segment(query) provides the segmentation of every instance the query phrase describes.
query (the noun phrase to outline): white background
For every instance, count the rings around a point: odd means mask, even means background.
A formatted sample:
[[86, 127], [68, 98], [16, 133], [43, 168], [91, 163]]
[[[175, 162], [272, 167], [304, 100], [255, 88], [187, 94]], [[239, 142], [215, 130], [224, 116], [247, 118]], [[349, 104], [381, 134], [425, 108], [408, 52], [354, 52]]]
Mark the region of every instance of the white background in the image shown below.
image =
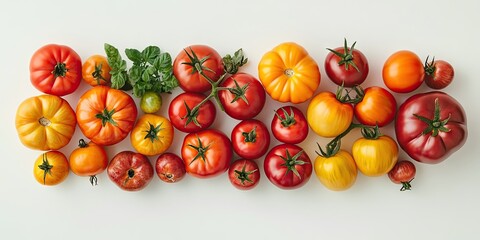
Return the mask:
[[[392, 3], [388, 1], [301, 1], [143, 1], [84, 1], [9, 1], [0, 8], [1, 43], [0, 48], [0, 75], [2, 86], [0, 115], [1, 119], [0, 232], [4, 239], [233, 239], [473, 239], [480, 233], [478, 229], [480, 192], [479, 132], [478, 63], [480, 36], [478, 29], [480, 1], [409, 0]], [[33, 161], [42, 152], [25, 148], [18, 139], [14, 125], [16, 107], [26, 98], [41, 94], [31, 84], [29, 78], [29, 60], [35, 50], [48, 43], [66, 44], [76, 50], [83, 60], [93, 54], [103, 54], [103, 44], [107, 42], [121, 49], [130, 48], [142, 49], [149, 45], [156, 45], [174, 56], [190, 44], [206, 44], [212, 46], [222, 55], [243, 48], [250, 61], [243, 70], [257, 76], [257, 64], [263, 54], [281, 42], [294, 41], [305, 47], [319, 64], [323, 78], [318, 91], [333, 90], [335, 85], [326, 77], [323, 65], [327, 50], [341, 45], [344, 37], [357, 45], [370, 61], [370, 73], [364, 86], [383, 85], [381, 70], [385, 59], [396, 50], [407, 49], [414, 51], [423, 59], [428, 55], [449, 61], [456, 69], [454, 82], [445, 90], [464, 105], [469, 123], [469, 137], [464, 147], [440, 165], [417, 164], [417, 174], [412, 191], [402, 192], [386, 176], [369, 178], [359, 174], [356, 184], [349, 191], [333, 192], [323, 187], [314, 175], [303, 188], [291, 191], [280, 190], [273, 186], [262, 173], [261, 183], [254, 190], [246, 192], [238, 191], [231, 186], [225, 174], [213, 179], [201, 180], [189, 176], [178, 184], [170, 185], [161, 182], [156, 176], [147, 188], [139, 192], [125, 192], [116, 187], [104, 173], [98, 176], [100, 185], [91, 188], [87, 178], [78, 177], [71, 173], [66, 181], [56, 187], [45, 187], [37, 183], [32, 176]], [[317, 141], [324, 145], [328, 140], [315, 136], [311, 131], [307, 140], [300, 144], [314, 160]], [[264, 111], [258, 117], [268, 124], [280, 104], [268, 98]], [[221, 112], [214, 125], [228, 134], [236, 122]], [[110, 157], [122, 150], [133, 150], [128, 139], [107, 149]], [[74, 108], [79, 96], [89, 88], [83, 81], [78, 91], [65, 97]], [[82, 135], [78, 128], [69, 145], [60, 150], [68, 156]], [[177, 89], [172, 96], [164, 96], [164, 105], [159, 114], [166, 115], [168, 102], [181, 91]], [[177, 153], [184, 135], [176, 131], [175, 145], [169, 150]], [[354, 132], [347, 137], [343, 147], [348, 149], [360, 133]], [[394, 134], [390, 125], [382, 131], [388, 134]], [[399, 103], [409, 96], [396, 94]], [[298, 106], [305, 111], [308, 102]], [[415, 92], [429, 91], [423, 86]], [[401, 151], [401, 159], [408, 157]]]

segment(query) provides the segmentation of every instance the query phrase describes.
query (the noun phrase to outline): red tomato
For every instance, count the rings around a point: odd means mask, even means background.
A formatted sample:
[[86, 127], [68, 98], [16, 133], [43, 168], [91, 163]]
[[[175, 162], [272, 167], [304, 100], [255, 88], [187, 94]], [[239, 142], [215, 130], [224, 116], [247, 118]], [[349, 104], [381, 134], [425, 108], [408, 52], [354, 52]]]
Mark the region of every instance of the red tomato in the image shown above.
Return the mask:
[[247, 159], [255, 159], [260, 157], [266, 153], [268, 149], [270, 142], [270, 136], [267, 127], [262, 122], [258, 120], [253, 119], [251, 120], [245, 120], [236, 125], [233, 129], [231, 134], [231, 138], [234, 151], [241, 157]]
[[224, 72], [224, 68], [222, 58], [217, 51], [210, 47], [205, 45], [192, 45], [182, 50], [175, 59], [173, 65], [173, 72], [179, 83], [179, 85], [184, 91], [202, 93], [211, 89], [211, 84], [196, 69], [195, 65], [203, 66], [203, 73], [212, 81], [216, 82]]
[[174, 183], [179, 181], [183, 179], [186, 173], [185, 165], [183, 161], [180, 157], [175, 154], [171, 153], [164, 153], [159, 156], [156, 161], [155, 168], [157, 174], [160, 179], [165, 182], [170, 183]]
[[325, 60], [325, 69], [328, 76], [334, 83], [340, 86], [348, 87], [352, 87], [356, 85], [359, 85], [364, 82], [369, 72], [369, 66], [368, 62], [366, 58], [362, 52], [354, 48], [356, 41], [351, 48], [348, 48], [346, 39], [345, 38], [344, 46], [333, 49], [327, 49], [331, 52], [327, 56]]
[[312, 164], [310, 159], [303, 149], [293, 144], [281, 144], [270, 150], [265, 159], [264, 164], [264, 170], [267, 177], [274, 185], [282, 189], [296, 189], [306, 184], [312, 173]]
[[362, 100], [354, 106], [354, 113], [359, 122], [366, 125], [373, 126], [377, 124], [381, 127], [385, 126], [394, 120], [396, 112], [396, 101], [394, 97], [390, 92], [383, 88], [374, 86], [366, 89], [363, 92]]
[[388, 58], [384, 64], [382, 73], [384, 82], [387, 87], [391, 90], [395, 92], [402, 93], [406, 93], [411, 92], [419, 87], [422, 83], [424, 79], [424, 73], [425, 73], [423, 64], [420, 59], [415, 53], [406, 50], [402, 50], [397, 52], [393, 54]]
[[224, 106], [225, 111], [230, 117], [241, 120], [250, 119], [258, 115], [264, 107], [266, 95], [262, 85], [255, 77], [245, 73], [237, 73], [228, 78], [223, 82], [221, 83], [220, 87], [228, 88], [230, 90], [224, 90], [219, 92], [220, 103]]
[[187, 173], [199, 178], [208, 178], [220, 175], [228, 169], [233, 153], [230, 141], [226, 135], [217, 130], [208, 129], [195, 133], [189, 133], [184, 139], [181, 150], [182, 158], [185, 164]]
[[401, 187], [400, 191], [411, 190], [411, 182], [414, 178], [416, 173], [416, 169], [414, 164], [410, 161], [402, 160], [403, 161], [398, 161], [395, 166], [391, 169], [388, 175], [391, 181], [397, 184], [402, 184], [402, 189]]
[[228, 171], [228, 176], [230, 181], [235, 188], [242, 190], [249, 190], [253, 188], [258, 185], [260, 178], [260, 172], [258, 166], [254, 161], [245, 159], [241, 159], [233, 162]]
[[275, 115], [272, 120], [271, 125], [271, 129], [273, 134], [276, 139], [280, 141], [285, 143], [296, 144], [301, 142], [307, 138], [309, 129], [307, 121], [303, 113], [297, 108], [293, 106], [284, 106], [286, 107], [281, 107], [275, 111]]
[[203, 94], [195, 93], [182, 93], [173, 99], [170, 104], [168, 112], [170, 120], [173, 126], [179, 130], [183, 132], [191, 133], [199, 131], [207, 128], [212, 125], [215, 119], [216, 113], [216, 109], [213, 103], [209, 100], [207, 101], [195, 112], [194, 108], [201, 102], [206, 98]]
[[78, 54], [72, 48], [62, 45], [50, 44], [42, 47], [35, 52], [32, 57], [30, 63], [30, 76], [32, 84], [39, 90], [45, 93], [60, 96], [69, 94], [75, 91], [78, 87], [82, 78], [82, 63]]
[[434, 60], [430, 63], [428, 63], [428, 57], [424, 65], [425, 70], [425, 82], [430, 88], [435, 89], [442, 89], [446, 87], [453, 81], [454, 75], [454, 70], [452, 66], [448, 62], [441, 60]]
[[149, 184], [153, 177], [154, 171], [152, 166], [148, 158], [140, 153], [136, 153], [131, 151], [122, 151], [114, 156], [114, 158], [110, 162], [108, 166], [107, 171], [110, 180], [114, 182], [117, 186], [123, 190], [130, 191], [136, 191], [140, 190], [144, 188]]

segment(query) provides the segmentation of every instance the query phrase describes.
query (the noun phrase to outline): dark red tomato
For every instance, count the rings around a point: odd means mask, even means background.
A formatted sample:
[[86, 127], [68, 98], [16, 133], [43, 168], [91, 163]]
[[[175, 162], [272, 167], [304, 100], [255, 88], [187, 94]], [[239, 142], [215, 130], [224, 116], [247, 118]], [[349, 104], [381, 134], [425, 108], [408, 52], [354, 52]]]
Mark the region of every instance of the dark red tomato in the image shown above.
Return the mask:
[[340, 86], [348, 87], [352, 87], [356, 85], [359, 85], [364, 82], [369, 72], [369, 65], [367, 59], [361, 51], [354, 49], [356, 42], [349, 48], [348, 48], [346, 39], [345, 38], [344, 46], [333, 49], [327, 49], [331, 52], [327, 56], [325, 60], [325, 69], [328, 76], [334, 83]]
[[258, 166], [254, 161], [245, 159], [241, 159], [236, 161], [232, 163], [228, 171], [228, 176], [230, 181], [235, 188], [242, 190], [249, 190], [253, 188], [258, 185], [260, 178], [260, 172]]
[[253, 119], [251, 120], [245, 120], [236, 125], [233, 129], [231, 134], [231, 138], [234, 151], [241, 157], [247, 159], [255, 159], [260, 157], [266, 153], [270, 144], [270, 135], [266, 126], [262, 122], [258, 120]]
[[454, 70], [452, 66], [448, 62], [441, 60], [434, 60], [428, 64], [428, 58], [426, 59], [424, 68], [425, 70], [425, 82], [430, 88], [435, 89], [442, 89], [446, 87], [453, 81], [454, 75]]
[[394, 120], [396, 112], [397, 103], [393, 95], [387, 90], [383, 88], [374, 86], [361, 91], [359, 96], [363, 99], [355, 105], [354, 110], [355, 116], [360, 123], [371, 126], [375, 126], [377, 123], [380, 128], [387, 125]]
[[229, 90], [224, 90], [219, 92], [219, 98], [226, 112], [230, 117], [241, 120], [250, 119], [258, 115], [264, 107], [266, 95], [263, 87], [259, 81], [254, 77], [245, 73], [237, 73], [226, 79], [220, 86], [222, 87], [229, 88]]
[[402, 160], [403, 161], [398, 161], [396, 164], [388, 174], [388, 176], [392, 182], [398, 184], [402, 184], [402, 189], [401, 187], [400, 191], [411, 190], [411, 182], [414, 178], [416, 173], [416, 169], [414, 164], [410, 161]]
[[281, 144], [271, 149], [267, 155], [264, 162], [264, 170], [267, 177], [274, 185], [282, 189], [296, 189], [306, 184], [312, 173], [312, 164], [310, 159], [303, 149], [293, 144]]
[[211, 89], [211, 85], [207, 79], [196, 69], [195, 65], [202, 66], [203, 72], [211, 81], [216, 82], [224, 72], [224, 67], [221, 56], [219, 55], [217, 51], [210, 47], [205, 45], [192, 45], [182, 50], [175, 59], [173, 65], [173, 71], [174, 75], [178, 80], [180, 86], [184, 91], [202, 93]]
[[182, 159], [178, 155], [171, 153], [164, 153], [159, 156], [156, 161], [155, 167], [157, 175], [162, 181], [169, 183], [174, 183], [179, 181], [183, 179], [186, 173], [185, 165]]
[[446, 159], [453, 153], [462, 147], [466, 140], [468, 135], [466, 117], [463, 107], [453, 98], [445, 93], [436, 91], [414, 95], [407, 99], [399, 108], [395, 124], [395, 128], [397, 140], [402, 149], [413, 159], [420, 162], [433, 164], [438, 163]]
[[154, 174], [154, 170], [149, 160], [146, 156], [139, 153], [134, 152], [130, 151], [122, 151], [114, 156], [114, 157], [110, 162], [107, 168], [107, 172], [110, 179], [120, 188], [127, 191], [137, 191], [142, 189], [148, 185], [152, 179]]
[[195, 107], [200, 103], [206, 98], [203, 94], [195, 93], [181, 93], [171, 101], [168, 112], [170, 120], [173, 126], [179, 130], [183, 132], [191, 133], [200, 131], [209, 127], [213, 124], [216, 114], [216, 109], [213, 103], [209, 100], [204, 103], [201, 107], [196, 110]]
[[308, 124], [304, 115], [299, 109], [293, 106], [286, 106], [280, 108], [275, 111], [275, 115], [271, 123], [271, 129], [273, 134], [276, 139], [280, 141], [285, 143], [296, 144], [301, 142], [306, 139], [309, 129]]
[[30, 78], [33, 85], [39, 90], [47, 94], [61, 96], [69, 94], [75, 91], [78, 87], [82, 78], [82, 63], [78, 54], [72, 48], [62, 45], [50, 44], [42, 47], [35, 52], [32, 57], [30, 63]]

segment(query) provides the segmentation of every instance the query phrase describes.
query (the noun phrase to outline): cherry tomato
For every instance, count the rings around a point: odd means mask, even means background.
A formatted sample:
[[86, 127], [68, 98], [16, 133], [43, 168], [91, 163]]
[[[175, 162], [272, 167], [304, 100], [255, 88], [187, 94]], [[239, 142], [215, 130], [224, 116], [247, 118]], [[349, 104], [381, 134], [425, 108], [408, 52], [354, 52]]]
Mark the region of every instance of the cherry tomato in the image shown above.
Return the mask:
[[432, 62], [428, 63], [428, 58], [426, 59], [424, 68], [425, 70], [425, 82], [427, 86], [433, 89], [442, 89], [446, 87], [453, 81], [454, 75], [454, 70], [452, 66], [447, 62], [443, 60], [432, 60]]
[[195, 93], [188, 93], [184, 92], [186, 93], [182, 93], [173, 99], [170, 104], [168, 113], [171, 122], [174, 127], [183, 132], [191, 133], [200, 131], [207, 128], [212, 125], [215, 119], [216, 113], [216, 109], [213, 103], [209, 100], [205, 102], [202, 106], [195, 111], [195, 107], [206, 98], [203, 94]]
[[388, 58], [384, 64], [382, 73], [384, 82], [387, 87], [391, 90], [395, 92], [402, 93], [406, 93], [411, 92], [419, 87], [423, 83], [425, 73], [423, 64], [419, 57], [415, 53], [406, 50], [402, 50], [397, 52], [393, 54]]
[[185, 165], [182, 159], [178, 155], [171, 153], [164, 153], [159, 156], [156, 161], [155, 168], [158, 177], [163, 181], [167, 183], [174, 183], [179, 181], [183, 179], [186, 173]]
[[398, 161], [392, 169], [388, 174], [388, 176], [392, 182], [396, 183], [397, 184], [402, 184], [402, 189], [401, 187], [400, 191], [411, 190], [411, 182], [414, 178], [416, 173], [416, 169], [414, 164], [410, 161], [402, 160], [403, 161]]
[[231, 134], [231, 138], [234, 151], [241, 157], [247, 159], [254, 159], [258, 158], [262, 156], [267, 152], [270, 142], [270, 135], [266, 126], [261, 121], [252, 119], [253, 120], [245, 120], [236, 125], [233, 129]]
[[271, 125], [271, 129], [273, 134], [276, 139], [284, 143], [297, 144], [305, 140], [308, 135], [309, 130], [307, 121], [304, 115], [301, 110], [293, 106], [284, 106], [286, 107], [281, 107], [275, 111], [275, 115], [272, 120]]
[[362, 52], [354, 48], [356, 42], [349, 48], [347, 45], [347, 41], [345, 38], [344, 46], [333, 49], [327, 49], [331, 52], [327, 56], [325, 60], [325, 69], [328, 76], [334, 83], [340, 86], [348, 87], [352, 87], [356, 85], [359, 85], [364, 82], [369, 72], [369, 66], [368, 62], [366, 58]]
[[232, 163], [228, 171], [228, 176], [230, 181], [235, 188], [242, 190], [248, 190], [252, 189], [259, 184], [260, 176], [260, 172], [258, 166], [254, 161], [245, 159], [241, 159], [236, 161]]
[[74, 149], [71, 154], [69, 158], [70, 166], [72, 172], [79, 176], [86, 176], [90, 177], [90, 183], [93, 185], [97, 185], [97, 179], [96, 175], [101, 173], [107, 168], [108, 164], [108, 160], [107, 154], [103, 147], [92, 142], [87, 143], [82, 139], [79, 140], [78, 148]]
[[395, 117], [396, 111], [396, 107], [397, 103], [394, 97], [390, 92], [383, 88], [373, 86], [375, 87], [370, 87], [364, 90], [362, 94], [362, 100], [354, 106], [354, 113], [359, 122], [366, 125], [373, 126], [377, 124], [380, 128], [381, 127], [385, 126], [393, 121]]

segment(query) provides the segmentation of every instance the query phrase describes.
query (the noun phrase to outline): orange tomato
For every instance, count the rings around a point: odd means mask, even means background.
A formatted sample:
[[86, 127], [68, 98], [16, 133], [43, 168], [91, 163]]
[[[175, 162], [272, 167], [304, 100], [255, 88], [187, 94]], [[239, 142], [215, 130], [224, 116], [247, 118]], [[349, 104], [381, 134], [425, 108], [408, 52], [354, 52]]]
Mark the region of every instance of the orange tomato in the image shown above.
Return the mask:
[[111, 76], [110, 73], [111, 69], [109, 65], [106, 57], [99, 55], [92, 55], [83, 63], [82, 68], [82, 76], [85, 81], [91, 86], [104, 85], [109, 85]]
[[50, 151], [40, 155], [36, 160], [34, 165], [33, 172], [35, 179], [41, 184], [50, 186], [55, 185], [60, 183], [66, 179], [69, 173], [69, 164], [65, 155], [58, 151]]
[[398, 147], [396, 142], [390, 137], [386, 135], [382, 135], [376, 139], [368, 139], [364, 137], [360, 138], [353, 143], [352, 150], [352, 154], [358, 168], [364, 175], [369, 176], [380, 176], [386, 174], [393, 168], [396, 163], [398, 159]]
[[258, 66], [258, 70], [259, 78], [268, 94], [275, 100], [282, 102], [300, 103], [310, 99], [320, 83], [321, 77], [319, 69], [317, 64], [304, 48], [296, 43], [289, 42], [280, 44], [272, 50], [266, 53], [262, 58]]
[[412, 91], [418, 88], [423, 82], [425, 73], [423, 64], [419, 57], [415, 53], [406, 50], [402, 50], [397, 52], [393, 54], [388, 58], [384, 64], [382, 73], [384, 82], [387, 87], [391, 90], [395, 92], [402, 93], [407, 93]]
[[374, 86], [365, 89], [363, 93], [362, 100], [354, 106], [354, 113], [359, 122], [366, 125], [373, 126], [378, 125], [380, 128], [387, 125], [394, 120], [396, 112], [396, 101], [393, 95], [387, 90], [383, 88]]
[[149, 156], [160, 154], [164, 152], [169, 148], [172, 143], [174, 135], [173, 127], [169, 120], [164, 117], [158, 115], [152, 114], [146, 114], [141, 117], [138, 120], [130, 135], [131, 145], [140, 153]]
[[75, 113], [67, 101], [58, 96], [50, 95], [41, 95], [29, 98], [22, 102], [17, 109], [15, 122], [18, 135], [22, 143], [29, 148], [40, 150], [56, 150], [61, 148], [68, 144], [75, 131], [76, 123]]
[[321, 92], [312, 99], [307, 108], [307, 121], [312, 130], [320, 136], [325, 137], [336, 137], [346, 130], [352, 122], [353, 118], [353, 106], [349, 103], [343, 103], [337, 99], [336, 95], [330, 92]]
[[79, 139], [79, 147], [73, 150], [69, 158], [70, 163], [70, 167], [73, 173], [79, 176], [90, 176], [90, 182], [92, 185], [97, 184], [97, 180], [96, 175], [101, 173], [107, 168], [108, 164], [108, 159], [107, 154], [103, 147], [91, 142], [87, 144], [83, 139]]

